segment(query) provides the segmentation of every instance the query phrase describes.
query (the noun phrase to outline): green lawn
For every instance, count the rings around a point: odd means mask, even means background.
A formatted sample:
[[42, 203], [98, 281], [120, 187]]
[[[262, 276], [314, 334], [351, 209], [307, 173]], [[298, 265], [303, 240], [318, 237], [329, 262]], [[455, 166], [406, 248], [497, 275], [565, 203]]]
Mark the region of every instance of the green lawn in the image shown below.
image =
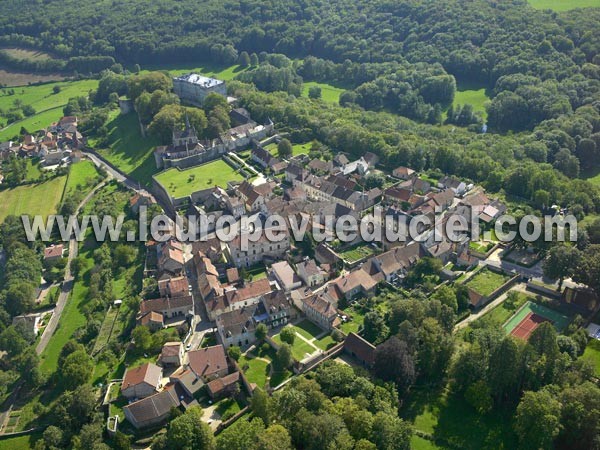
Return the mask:
[[171, 168], [156, 175], [155, 177], [169, 192], [174, 198], [184, 197], [191, 194], [192, 192], [213, 187], [217, 185], [225, 189], [228, 181], [240, 181], [245, 180], [243, 176], [237, 172], [223, 160], [217, 160], [209, 163], [184, 170], [179, 170], [176, 168]]
[[331, 103], [339, 103], [340, 96], [345, 90], [326, 83], [312, 82], [304, 82], [303, 85], [302, 96], [308, 97], [308, 93], [310, 88], [316, 86], [321, 87], [321, 99], [326, 102]]
[[[293, 357], [295, 360], [300, 361], [307, 357], [307, 354], [311, 354], [316, 351], [315, 347], [314, 347], [302, 339], [297, 335], [291, 348]], [[283, 345], [279, 334], [272, 337], [273, 341], [279, 345]]]
[[319, 327], [312, 322], [306, 319], [305, 319], [293, 326], [295, 332], [301, 334], [305, 339], [310, 340], [323, 333], [324, 331]]
[[14, 188], [6, 189], [0, 191], [0, 222], [2, 222], [7, 215], [19, 215], [23, 214], [38, 215], [42, 215], [44, 219], [50, 214], [55, 214], [62, 197], [67, 177], [60, 176], [38, 184], [18, 186]]
[[122, 115], [116, 110], [112, 112], [107, 125], [109, 132], [109, 138], [110, 148], [98, 150], [102, 155], [118, 168], [143, 184], [150, 184], [152, 175], [157, 172], [153, 152], [154, 148], [160, 143], [151, 136], [142, 137], [139, 126], [137, 115], [133, 114]]
[[511, 278], [507, 275], [502, 275], [487, 269], [481, 270], [470, 279], [467, 281], [466, 286], [467, 286], [480, 294], [484, 296], [489, 295]]
[[27, 159], [27, 168], [26, 181], [38, 181], [41, 176], [42, 172], [39, 165], [39, 158], [33, 159]]
[[596, 174], [595, 172], [585, 175], [589, 175], [588, 176], [584, 178], [591, 183], [596, 184], [594, 185], [600, 186], [600, 172], [599, 170]]
[[459, 84], [456, 91], [453, 106], [459, 105], [472, 104], [474, 112], [480, 112], [485, 122], [487, 118], [487, 112], [485, 108], [485, 103], [490, 100], [489, 96], [486, 93], [486, 89], [478, 86], [463, 85]]
[[99, 174], [95, 166], [91, 161], [83, 160], [70, 166], [70, 167], [65, 189], [65, 195], [69, 195], [76, 192], [83, 193], [85, 196], [91, 189], [93, 183], [99, 179]]
[[493, 243], [489, 242], [482, 241], [476, 242], [472, 241], [470, 242], [469, 243], [469, 247], [474, 250], [481, 253], [487, 253], [494, 245]]
[[400, 412], [400, 416], [414, 425], [415, 429], [433, 435], [436, 445], [423, 439], [418, 441], [417, 445], [410, 447], [419, 449], [444, 448], [479, 449], [484, 448], [516, 448], [516, 437], [512, 429], [512, 411], [494, 412], [487, 415], [481, 416], [469, 405], [462, 398], [450, 395], [445, 389], [439, 392], [429, 387], [425, 390], [413, 389], [408, 399], [404, 401]]
[[600, 340], [596, 339], [591, 339], [588, 344], [581, 358], [588, 360], [592, 363], [595, 370], [596, 376], [600, 376]]
[[565, 11], [577, 8], [600, 7], [600, 0], [528, 0], [528, 3], [532, 6], [537, 9], [550, 9], [556, 11]]
[[300, 154], [304, 154], [308, 155], [309, 151], [310, 151], [311, 145], [310, 143], [307, 143], [303, 144], [293, 144], [292, 149], [292, 155], [295, 156]]
[[349, 334], [351, 332], [357, 333], [359, 329], [362, 325], [364, 321], [364, 314], [358, 311], [353, 308], [345, 308], [344, 313], [348, 314], [352, 319], [345, 322], [341, 324], [340, 328], [345, 334]]
[[247, 363], [248, 368], [244, 370], [244, 373], [249, 382], [254, 383], [260, 387], [264, 387], [267, 381], [269, 370], [269, 363], [260, 359], [257, 359], [256, 356], [251, 353], [246, 354], [241, 356], [238, 362], [239, 366], [243, 369]]
[[317, 346], [317, 347], [324, 351], [325, 351], [332, 347], [336, 344], [336, 341], [328, 334], [326, 334], [326, 335], [312, 342]]
[[[25, 105], [30, 105], [34, 107], [36, 111], [41, 111], [66, 105], [70, 98], [80, 96], [87, 96], [89, 91], [97, 88], [98, 84], [98, 80], [78, 80], [43, 84], [41, 85], [10, 88], [0, 90], [0, 109], [10, 109], [13, 105], [16, 99], [20, 100]], [[53, 91], [55, 86], [59, 86], [61, 90], [56, 95]], [[14, 89], [15, 93], [13, 96], [9, 94], [10, 89]]]
[[440, 448], [432, 442], [414, 434], [411, 438], [411, 447], [410, 445], [411, 450], [435, 450]]
[[0, 439], [0, 450], [28, 450], [33, 448], [36, 441], [42, 438], [42, 432], [35, 432], [30, 434], [11, 438], [4, 439]]
[[234, 415], [241, 410], [244, 406], [242, 403], [233, 398], [225, 398], [216, 403], [216, 411], [221, 417], [225, 415], [229, 417]]
[[183, 66], [182, 68], [181, 64], [175, 66], [171, 65], [150, 66], [144, 69], [141, 73], [145, 73], [151, 70], [167, 70], [172, 76], [176, 76], [189, 73], [199, 73], [206, 76], [227, 81], [231, 80], [240, 73], [247, 70], [236, 64], [229, 66], [222, 66], [222, 65], [206, 63], [200, 66], [193, 65]]

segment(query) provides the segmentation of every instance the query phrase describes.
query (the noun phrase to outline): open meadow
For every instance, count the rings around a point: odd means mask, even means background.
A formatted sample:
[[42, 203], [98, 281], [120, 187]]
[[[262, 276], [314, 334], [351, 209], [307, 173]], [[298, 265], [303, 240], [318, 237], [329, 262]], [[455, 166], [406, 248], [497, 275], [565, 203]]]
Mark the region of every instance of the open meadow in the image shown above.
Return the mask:
[[37, 214], [42, 215], [44, 219], [49, 215], [57, 212], [64, 190], [67, 176], [60, 176], [42, 183], [18, 186], [0, 191], [0, 223], [4, 220], [7, 215], [15, 215], [28, 214], [33, 215]]
[[577, 8], [600, 7], [600, 0], [528, 0], [528, 3], [532, 6], [537, 9], [550, 9], [554, 11], [564, 11], [571, 10]]
[[107, 125], [109, 141], [109, 148], [97, 150], [99, 153], [122, 171], [143, 184], [149, 184], [151, 181], [151, 176], [159, 170], [156, 167], [153, 155], [153, 150], [159, 143], [156, 139], [148, 135], [144, 138], [141, 134], [137, 114], [129, 114], [125, 115], [119, 114], [119, 110], [115, 110], [111, 112]]
[[[0, 91], [0, 110], [7, 111], [15, 106], [15, 100], [19, 104], [31, 106], [35, 109], [36, 114], [6, 125], [6, 117], [0, 115], [0, 124], [4, 126], [0, 131], [0, 141], [8, 139], [18, 135], [22, 127], [31, 132], [45, 128], [63, 116], [63, 108], [67, 103], [69, 98], [88, 95], [89, 91], [95, 89], [98, 85], [98, 80], [80, 80], [76, 81], [68, 81], [32, 86], [27, 86], [12, 88], [5, 88]], [[59, 93], [54, 93], [54, 86], [60, 87]]]
[[310, 81], [303, 83], [302, 96], [307, 98], [310, 87], [321, 87], [321, 99], [326, 102], [338, 104], [340, 96], [344, 91], [344, 89], [336, 87], [332, 85], [326, 83], [322, 83]]
[[455, 106], [469, 104], [473, 106], [474, 112], [480, 113], [485, 123], [487, 119], [487, 112], [485, 106], [488, 101], [490, 101], [490, 98], [484, 87], [473, 85], [466, 83], [458, 83], [453, 104]]

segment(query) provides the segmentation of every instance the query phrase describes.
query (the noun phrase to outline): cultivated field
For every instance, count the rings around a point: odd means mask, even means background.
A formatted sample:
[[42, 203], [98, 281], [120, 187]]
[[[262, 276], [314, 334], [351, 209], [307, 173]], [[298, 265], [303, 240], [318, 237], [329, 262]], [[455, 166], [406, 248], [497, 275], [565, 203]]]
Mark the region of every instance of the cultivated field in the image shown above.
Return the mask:
[[32, 83], [60, 81], [64, 79], [64, 75], [56, 73], [57, 74], [40, 74], [27, 72], [15, 71], [7, 69], [0, 69], [0, 85], [9, 87], [18, 86], [23, 86]]
[[54, 59], [51, 55], [45, 52], [39, 50], [35, 50], [15, 47], [6, 48], [0, 49], [0, 52], [4, 53], [8, 55], [13, 58], [21, 60], [40, 61]]
[[50, 214], [55, 214], [62, 197], [67, 177], [61, 176], [39, 184], [25, 185], [0, 191], [0, 223], [4, 220], [6, 216], [26, 214], [34, 215], [38, 214], [42, 215], [44, 219]]
[[565, 11], [577, 8], [600, 7], [600, 0], [528, 0], [528, 3], [532, 6], [537, 9], [550, 9], [556, 11]]
[[178, 198], [187, 196], [196, 191], [216, 186], [225, 188], [228, 181], [243, 181], [244, 177], [237, 172], [223, 160], [218, 160], [199, 166], [184, 170], [179, 170], [175, 168], [171, 168], [156, 175], [156, 179], [166, 188], [173, 197]]

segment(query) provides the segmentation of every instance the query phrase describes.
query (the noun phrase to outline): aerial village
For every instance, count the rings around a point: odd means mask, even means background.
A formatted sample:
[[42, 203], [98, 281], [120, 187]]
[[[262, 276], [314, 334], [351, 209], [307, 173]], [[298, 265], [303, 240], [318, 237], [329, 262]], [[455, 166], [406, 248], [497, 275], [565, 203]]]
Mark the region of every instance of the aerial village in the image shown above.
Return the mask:
[[[280, 389], [293, 377], [311, 370], [329, 358], [369, 369], [373, 365], [376, 347], [361, 336], [365, 300], [382, 291], [405, 292], [404, 279], [424, 258], [441, 262], [435, 281], [439, 287], [458, 279], [468, 287], [468, 311], [479, 311], [520, 282], [545, 293], [550, 290], [532, 281], [542, 274], [526, 264], [533, 256], [527, 250], [510, 251], [492, 235], [472, 243], [468, 231], [440, 242], [433, 239], [434, 228], [422, 228], [420, 242], [361, 242], [294, 242], [290, 234], [276, 244], [262, 238], [242, 250], [240, 236], [229, 242], [221, 242], [213, 234], [199, 242], [148, 241], [144, 275], [157, 286], [140, 302], [137, 323], [153, 332], [186, 323], [190, 329], [182, 341], [165, 342], [159, 355], [149, 355], [144, 364], [128, 367], [122, 380], [115, 380], [107, 387], [105, 403], [120, 406], [128, 423], [136, 429], [152, 429], [168, 421], [174, 408], [186, 409], [201, 403], [205, 420], [217, 433], [247, 411], [247, 400], [257, 386], [272, 391]], [[501, 201], [488, 196], [482, 188], [452, 177], [429, 178], [408, 167], [397, 167], [389, 172], [378, 166], [378, 158], [370, 152], [355, 160], [340, 152], [329, 160], [310, 158], [305, 151], [282, 158], [273, 151], [286, 136], [277, 133], [275, 123], [257, 124], [243, 108], [233, 108], [230, 114], [234, 127], [212, 142], [201, 142], [187, 120], [185, 130], [173, 133], [173, 144], [155, 149], [157, 168], [185, 168], [222, 158], [245, 178], [201, 190], [177, 199], [154, 177], [154, 197], [137, 193], [131, 200], [132, 209], [155, 202], [179, 214], [231, 215], [238, 219], [245, 214], [263, 220], [271, 214], [309, 218], [310, 227], [320, 227], [319, 220], [327, 215], [363, 217], [377, 211], [407, 226], [418, 215], [441, 220], [451, 214], [477, 217], [482, 230], [490, 231], [496, 219], [508, 209]], [[187, 103], [198, 104], [212, 91], [225, 95], [224, 82], [192, 74], [175, 79], [175, 90]], [[598, 300], [575, 288], [568, 288], [561, 299], [588, 313], [596, 308]], [[493, 273], [502, 280], [490, 293], [470, 287], [469, 279]], [[284, 345], [291, 347], [291, 361], [280, 365], [278, 351]], [[120, 426], [118, 414], [108, 416], [108, 430], [113, 433]], [[379, 186], [367, 188], [369, 178], [376, 175], [383, 179]], [[242, 406], [230, 411], [223, 407], [237, 401]], [[502, 259], [510, 252], [513, 259]]]

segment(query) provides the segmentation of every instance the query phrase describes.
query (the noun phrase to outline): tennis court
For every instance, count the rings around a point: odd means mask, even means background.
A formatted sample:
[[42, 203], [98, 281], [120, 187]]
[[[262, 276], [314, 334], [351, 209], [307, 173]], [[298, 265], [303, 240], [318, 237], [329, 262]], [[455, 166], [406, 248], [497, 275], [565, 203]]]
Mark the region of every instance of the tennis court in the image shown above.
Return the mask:
[[559, 333], [569, 322], [569, 318], [555, 311], [532, 302], [528, 301], [502, 326], [507, 334], [527, 340], [533, 331], [543, 322], [548, 322], [552, 323]]
[[553, 323], [552, 321], [542, 316], [535, 313], [529, 313], [510, 333], [511, 335], [522, 339], [527, 340], [531, 334], [540, 324], [544, 322], [548, 322]]

